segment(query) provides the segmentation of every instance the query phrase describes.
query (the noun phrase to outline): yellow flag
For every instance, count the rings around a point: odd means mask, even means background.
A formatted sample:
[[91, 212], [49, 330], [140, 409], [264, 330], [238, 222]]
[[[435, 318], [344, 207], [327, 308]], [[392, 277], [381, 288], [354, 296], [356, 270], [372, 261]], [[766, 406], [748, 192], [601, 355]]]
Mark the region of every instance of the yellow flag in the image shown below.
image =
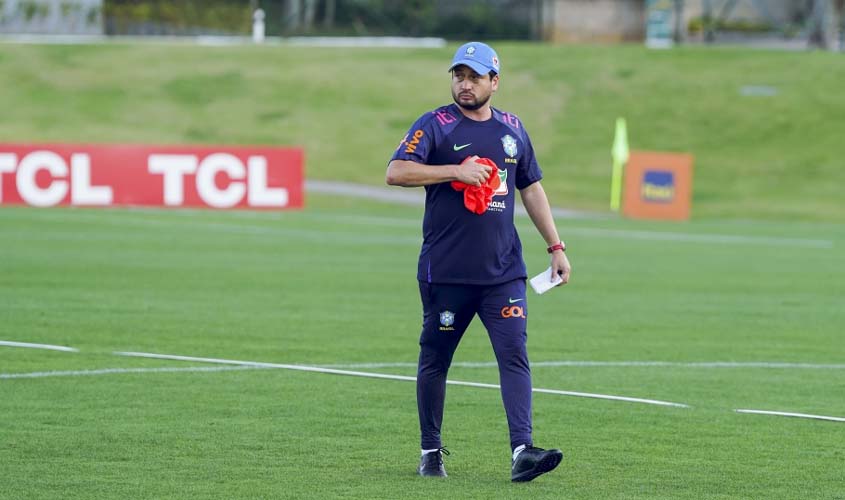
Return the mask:
[[612, 149], [613, 169], [612, 167], [611, 190], [610, 209], [618, 212], [621, 200], [622, 181], [624, 165], [628, 162], [629, 154], [626, 125], [625, 119], [620, 117], [616, 121], [615, 135]]
[[625, 119], [620, 117], [616, 121], [616, 127], [614, 141], [612, 151], [612, 155], [615, 162], [618, 162], [624, 165], [628, 162], [629, 156], [629, 152]]

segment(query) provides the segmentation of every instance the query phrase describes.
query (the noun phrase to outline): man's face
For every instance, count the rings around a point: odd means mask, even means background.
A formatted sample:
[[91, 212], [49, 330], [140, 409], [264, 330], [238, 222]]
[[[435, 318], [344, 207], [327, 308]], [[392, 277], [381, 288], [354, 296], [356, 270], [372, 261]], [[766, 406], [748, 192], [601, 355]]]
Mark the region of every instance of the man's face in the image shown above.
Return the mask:
[[459, 65], [452, 70], [452, 83], [451, 88], [453, 98], [456, 104], [467, 110], [477, 110], [486, 104], [489, 100], [492, 94], [497, 90], [499, 77], [496, 75], [492, 77], [488, 74], [480, 75], [466, 65]]

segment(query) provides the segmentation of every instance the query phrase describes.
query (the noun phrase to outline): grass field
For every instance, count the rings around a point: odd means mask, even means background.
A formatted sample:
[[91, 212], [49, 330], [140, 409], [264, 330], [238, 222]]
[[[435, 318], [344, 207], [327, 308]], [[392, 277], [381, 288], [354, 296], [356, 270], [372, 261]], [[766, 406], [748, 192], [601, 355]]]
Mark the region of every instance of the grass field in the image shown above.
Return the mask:
[[[841, 90], [845, 75], [845, 58], [833, 52], [796, 53], [725, 48], [685, 48], [668, 51], [650, 51], [640, 46], [552, 46], [533, 44], [498, 43], [504, 73], [493, 104], [520, 116], [531, 134], [541, 164], [547, 175], [545, 186], [555, 205], [597, 211], [608, 210], [612, 135], [617, 116], [627, 117], [632, 149], [689, 152], [695, 156], [693, 217], [845, 222], [841, 188], [845, 183], [841, 146], [845, 130], [845, 99]], [[308, 178], [382, 184], [386, 161], [413, 121], [420, 115], [450, 101], [446, 69], [456, 45], [441, 49], [342, 49], [277, 46], [202, 47], [183, 44], [112, 44], [81, 46], [0, 45], [0, 138], [5, 142], [84, 142], [107, 143], [300, 145], [306, 149]], [[771, 86], [775, 96], [745, 96], [746, 87]]]
[[[845, 417], [845, 273], [842, 256], [845, 227], [830, 223], [698, 221], [682, 225], [614, 220], [559, 220], [575, 270], [571, 285], [530, 299], [529, 344], [535, 387], [661, 400], [689, 405], [681, 408], [547, 394], [535, 394], [535, 436], [538, 446], [563, 448], [566, 458], [558, 470], [529, 484], [510, 484], [507, 430], [498, 390], [450, 386], [444, 428], [449, 478], [441, 482], [414, 476], [419, 454], [414, 386], [411, 382], [115, 355], [127, 351], [309, 366], [413, 376], [421, 309], [414, 279], [421, 209], [311, 195], [308, 211], [280, 213], [3, 208], [0, 212], [0, 340], [69, 346], [78, 353], [0, 346], [0, 499], [196, 498], [434, 498], [845, 499], [845, 423], [738, 413], [739, 408]], [[474, 323], [459, 348], [451, 380], [497, 384], [492, 351], [482, 328]], [[525, 219], [518, 219], [531, 274], [547, 266], [544, 245]]]

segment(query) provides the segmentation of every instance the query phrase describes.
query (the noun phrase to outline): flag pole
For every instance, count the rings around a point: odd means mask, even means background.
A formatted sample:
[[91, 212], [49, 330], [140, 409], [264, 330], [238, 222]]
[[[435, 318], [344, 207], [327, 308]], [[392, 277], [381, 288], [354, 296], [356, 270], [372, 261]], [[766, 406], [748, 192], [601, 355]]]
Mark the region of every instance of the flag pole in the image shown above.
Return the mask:
[[612, 152], [613, 165], [611, 183], [610, 210], [618, 212], [621, 200], [623, 169], [628, 160], [629, 156], [626, 125], [625, 119], [620, 117], [616, 121], [616, 126]]

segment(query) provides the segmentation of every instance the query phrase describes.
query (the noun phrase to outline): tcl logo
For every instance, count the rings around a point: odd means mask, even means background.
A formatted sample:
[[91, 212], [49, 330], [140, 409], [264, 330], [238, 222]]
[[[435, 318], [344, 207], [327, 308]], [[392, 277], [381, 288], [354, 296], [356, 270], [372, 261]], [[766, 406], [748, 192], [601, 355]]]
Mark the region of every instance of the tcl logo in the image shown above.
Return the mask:
[[[107, 186], [91, 186], [91, 163], [89, 154], [79, 153], [71, 155], [70, 169], [62, 157], [51, 151], [36, 151], [26, 155], [18, 162], [16, 154], [0, 153], [0, 174], [16, 172], [15, 183], [18, 192], [23, 201], [32, 206], [46, 207], [58, 204], [70, 193], [71, 205], [111, 205], [113, 198], [113, 190]], [[36, 179], [40, 171], [44, 171], [50, 176], [46, 186], [40, 186]], [[2, 196], [2, 184], [0, 184], [0, 196]]]
[[56, 145], [35, 147], [0, 144], [0, 204], [24, 204], [39, 207], [61, 205], [88, 206], [141, 205], [146, 206], [236, 208], [285, 208], [302, 206], [303, 163], [301, 150], [290, 148], [225, 148], [162, 146]]
[[[288, 202], [288, 194], [286, 189], [278, 188], [270, 188], [266, 187], [267, 171], [267, 163], [265, 158], [258, 156], [248, 157], [246, 169], [237, 157], [224, 153], [217, 153], [208, 156], [201, 161], [194, 155], [150, 155], [148, 165], [149, 173], [163, 175], [164, 197], [164, 204], [170, 206], [181, 206], [184, 200], [184, 175], [195, 175], [196, 189], [200, 197], [207, 205], [218, 208], [227, 208], [235, 206], [243, 200], [246, 194], [249, 206], [285, 206]], [[219, 188], [214, 180], [219, 172], [225, 173], [231, 181], [227, 187]], [[249, 173], [247, 182], [242, 182], [247, 176], [247, 169]]]
[[501, 309], [501, 316], [504, 318], [526, 318], [523, 307], [518, 306], [506, 306]]

